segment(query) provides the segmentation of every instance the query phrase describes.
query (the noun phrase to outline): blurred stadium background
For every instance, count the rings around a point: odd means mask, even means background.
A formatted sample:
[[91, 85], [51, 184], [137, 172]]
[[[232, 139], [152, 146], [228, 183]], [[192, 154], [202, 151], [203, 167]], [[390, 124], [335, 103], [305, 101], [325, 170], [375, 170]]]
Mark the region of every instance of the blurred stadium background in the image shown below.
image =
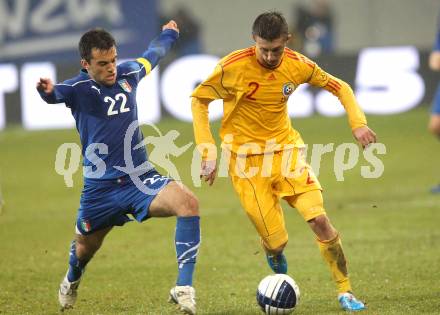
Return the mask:
[[[367, 113], [393, 112], [405, 111], [421, 104], [428, 104], [432, 98], [436, 84], [436, 76], [428, 70], [427, 57], [433, 42], [439, 2], [434, 0], [410, 1], [389, 0], [385, 1], [279, 1], [270, 4], [265, 1], [205, 2], [195, 0], [185, 1], [117, 1], [83, 1], [71, 0], [48, 1], [26, 0], [15, 1], [1, 0], [0, 5], [1, 22], [0, 37], [0, 129], [18, 124], [30, 129], [62, 128], [74, 126], [68, 111], [43, 105], [33, 89], [34, 81], [43, 74], [62, 81], [78, 72], [77, 42], [83, 31], [95, 26], [105, 27], [113, 31], [119, 43], [119, 57], [132, 58], [143, 51], [148, 43], [157, 33], [164, 19], [174, 18], [180, 22], [182, 36], [179, 45], [162, 64], [159, 73], [155, 73], [141, 89], [143, 104], [149, 103], [150, 110], [141, 113], [141, 120], [156, 122], [168, 114], [179, 119], [189, 120], [189, 113], [180, 109], [190, 102], [187, 96], [197, 82], [207, 75], [217, 59], [233, 50], [252, 45], [250, 30], [254, 18], [259, 12], [276, 8], [284, 13], [295, 36], [292, 46], [314, 59], [324, 68], [348, 81], [362, 98], [367, 98], [363, 104]], [[319, 100], [312, 100], [301, 109], [292, 108], [293, 116], [307, 116], [319, 110]], [[312, 3], [323, 6], [328, 5], [323, 12], [314, 13]], [[343, 113], [335, 111], [334, 115]]]
[[[325, 69], [350, 83], [380, 140], [387, 146], [387, 154], [381, 156], [386, 172], [378, 179], [364, 179], [360, 175], [361, 162], [345, 174], [345, 182], [335, 181], [332, 156], [323, 157], [320, 175], [330, 216], [343, 235], [355, 286], [359, 295], [369, 303], [369, 314], [438, 314], [440, 303], [438, 284], [440, 280], [439, 251], [440, 196], [430, 194], [428, 189], [440, 181], [439, 144], [426, 130], [430, 105], [440, 76], [428, 69], [428, 56], [433, 44], [440, 7], [439, 0], [334, 0], [330, 1], [282, 0], [273, 1], [255, 0], [217, 1], [184, 0], [0, 0], [0, 314], [57, 314], [56, 290], [67, 265], [67, 253], [82, 184], [81, 172], [74, 173], [74, 188], [67, 188], [62, 177], [54, 171], [55, 153], [63, 142], [79, 143], [69, 109], [42, 103], [34, 89], [39, 76], [48, 76], [57, 81], [65, 80], [79, 72], [79, 59], [76, 48], [80, 35], [90, 27], [106, 27], [116, 35], [121, 59], [138, 57], [166, 19], [176, 18], [181, 31], [181, 41], [139, 88], [140, 121], [155, 123], [162, 133], [175, 128], [180, 134], [175, 144], [182, 146], [192, 141], [189, 93], [212, 69], [218, 59], [233, 50], [253, 45], [250, 32], [253, 20], [262, 11], [275, 9], [284, 13], [295, 36], [292, 47], [309, 56]], [[203, 242], [196, 279], [200, 314], [258, 314], [254, 296], [257, 284], [268, 272], [255, 232], [245, 216], [228, 180], [221, 177], [213, 188], [196, 187], [191, 177], [191, 149], [174, 160], [184, 182], [195, 191], [201, 201]], [[81, 289], [78, 304], [72, 314], [173, 314], [174, 310], [164, 303], [175, 274], [174, 251], [172, 245], [174, 220], [159, 220], [153, 224], [131, 224], [112, 233], [90, 267]], [[304, 295], [297, 314], [339, 314], [326, 268], [321, 262], [311, 234], [296, 212], [288, 211], [286, 218], [291, 238], [287, 251], [292, 272]], [[296, 91], [288, 105], [293, 122], [308, 143], [338, 143], [353, 142], [342, 109], [328, 93], [312, 90], [306, 86]], [[217, 130], [221, 109], [212, 107], [213, 128]], [[157, 132], [146, 125], [144, 134]]]

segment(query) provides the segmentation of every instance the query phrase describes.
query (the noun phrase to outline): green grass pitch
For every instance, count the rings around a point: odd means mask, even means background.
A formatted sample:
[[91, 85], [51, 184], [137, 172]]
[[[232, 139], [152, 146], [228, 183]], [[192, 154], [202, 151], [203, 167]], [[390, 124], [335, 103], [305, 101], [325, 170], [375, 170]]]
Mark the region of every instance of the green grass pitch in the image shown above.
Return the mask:
[[[362, 160], [352, 170], [345, 172], [345, 181], [337, 182], [333, 171], [333, 154], [325, 154], [321, 165], [320, 180], [324, 188], [325, 207], [335, 227], [340, 231], [348, 260], [351, 277], [356, 295], [368, 304], [367, 314], [440, 314], [440, 195], [431, 195], [428, 189], [440, 181], [440, 143], [426, 131], [428, 110], [422, 107], [408, 113], [392, 116], [369, 116], [369, 124], [378, 134], [379, 140], [386, 145], [387, 154], [380, 157], [386, 167], [383, 176], [377, 179], [365, 179], [360, 176], [360, 166], [369, 164]], [[67, 267], [69, 244], [74, 232], [74, 224], [82, 183], [80, 171], [74, 175], [74, 188], [66, 188], [62, 177], [54, 171], [55, 151], [64, 142], [79, 142], [75, 130], [25, 132], [21, 129], [10, 128], [0, 133], [0, 183], [5, 204], [0, 214], [0, 314], [58, 314], [57, 289]], [[190, 176], [191, 150], [172, 161], [177, 165], [183, 180], [198, 196], [201, 210], [202, 238], [195, 279], [199, 314], [261, 314], [254, 297], [258, 282], [270, 273], [256, 233], [241, 207], [228, 178], [219, 178], [213, 187], [194, 187]], [[176, 314], [175, 307], [166, 303], [168, 290], [173, 286], [177, 270], [173, 243], [175, 218], [150, 220], [142, 224], [130, 223], [111, 232], [88, 268], [80, 288], [77, 304], [66, 314]], [[343, 314], [336, 301], [335, 288], [329, 273], [320, 256], [312, 234], [297, 212], [283, 204], [290, 238], [285, 252], [289, 263], [289, 273], [297, 282], [303, 295], [295, 314]], [[307, 143], [334, 143], [353, 142], [345, 117], [335, 118], [314, 117], [292, 121]], [[174, 128], [181, 133], [175, 144], [182, 146], [193, 140], [192, 125], [165, 119], [158, 126], [163, 133]], [[152, 129], [147, 126], [143, 133], [151, 133]]]

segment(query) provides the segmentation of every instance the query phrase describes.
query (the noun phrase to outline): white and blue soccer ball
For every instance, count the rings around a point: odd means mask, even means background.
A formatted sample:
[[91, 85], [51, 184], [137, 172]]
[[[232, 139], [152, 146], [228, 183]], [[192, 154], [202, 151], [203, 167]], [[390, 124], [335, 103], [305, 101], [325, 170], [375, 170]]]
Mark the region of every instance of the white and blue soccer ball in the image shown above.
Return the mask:
[[300, 291], [298, 286], [294, 280], [290, 276], [283, 274], [275, 274], [264, 277], [258, 285], [257, 294], [257, 301], [264, 313], [269, 315], [276, 314], [288, 314], [292, 312], [298, 304], [300, 297]]

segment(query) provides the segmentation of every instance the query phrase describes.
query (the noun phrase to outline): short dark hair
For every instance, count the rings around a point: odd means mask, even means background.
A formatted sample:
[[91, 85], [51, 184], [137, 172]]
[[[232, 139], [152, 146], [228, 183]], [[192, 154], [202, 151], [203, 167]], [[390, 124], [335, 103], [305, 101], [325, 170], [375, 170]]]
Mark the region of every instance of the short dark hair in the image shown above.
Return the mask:
[[100, 28], [96, 28], [90, 30], [83, 34], [79, 42], [79, 51], [81, 58], [87, 60], [85, 61], [90, 62], [92, 55], [92, 49], [95, 48], [99, 50], [103, 50], [105, 51], [110, 49], [116, 45], [115, 40], [109, 32], [104, 29]]
[[254, 36], [258, 36], [266, 40], [272, 41], [283, 36], [287, 37], [289, 33], [288, 30], [288, 25], [284, 17], [280, 12], [274, 11], [271, 11], [260, 14], [254, 21], [252, 29], [252, 33]]

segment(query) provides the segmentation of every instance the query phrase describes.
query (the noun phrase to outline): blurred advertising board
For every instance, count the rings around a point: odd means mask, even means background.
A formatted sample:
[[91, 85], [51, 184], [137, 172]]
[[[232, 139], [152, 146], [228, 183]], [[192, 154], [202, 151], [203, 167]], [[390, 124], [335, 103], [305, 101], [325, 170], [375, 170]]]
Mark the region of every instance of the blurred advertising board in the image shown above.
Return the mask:
[[[415, 47], [406, 46], [402, 47], [385, 47], [365, 48], [356, 55], [322, 57], [316, 60], [323, 69], [343, 79], [351, 85], [361, 106], [366, 114], [388, 115], [402, 113], [422, 104], [430, 103], [439, 79], [427, 66], [428, 52], [420, 52]], [[26, 129], [70, 128], [75, 125], [69, 109], [61, 105], [47, 105], [40, 99], [35, 89], [36, 81], [42, 76], [51, 78], [55, 81], [62, 81], [75, 75], [79, 70], [78, 64], [57, 63], [48, 60], [19, 63], [0, 63], [0, 130], [11, 124], [20, 124]], [[206, 55], [191, 55], [176, 59], [161, 69], [157, 68], [139, 84], [137, 97], [139, 110], [139, 121], [144, 122], [158, 122], [163, 116], [170, 116], [183, 121], [191, 121], [190, 94], [197, 84], [207, 77], [219, 60], [218, 56]], [[290, 117], [306, 117], [316, 114], [328, 116], [337, 116], [344, 115], [344, 110], [336, 97], [324, 90], [316, 90], [305, 84], [297, 88], [288, 101], [289, 113]], [[222, 115], [221, 101], [216, 101], [210, 108], [210, 119], [219, 119]]]
[[142, 50], [157, 32], [159, 28], [157, 15], [156, 0], [94, 0], [90, 1], [78, 0], [0, 0], [0, 63], [37, 61], [44, 61], [49, 60], [53, 62], [69, 61], [78, 59], [77, 45], [81, 35], [90, 28], [102, 27], [111, 31], [118, 43], [120, 57], [126, 58]]

